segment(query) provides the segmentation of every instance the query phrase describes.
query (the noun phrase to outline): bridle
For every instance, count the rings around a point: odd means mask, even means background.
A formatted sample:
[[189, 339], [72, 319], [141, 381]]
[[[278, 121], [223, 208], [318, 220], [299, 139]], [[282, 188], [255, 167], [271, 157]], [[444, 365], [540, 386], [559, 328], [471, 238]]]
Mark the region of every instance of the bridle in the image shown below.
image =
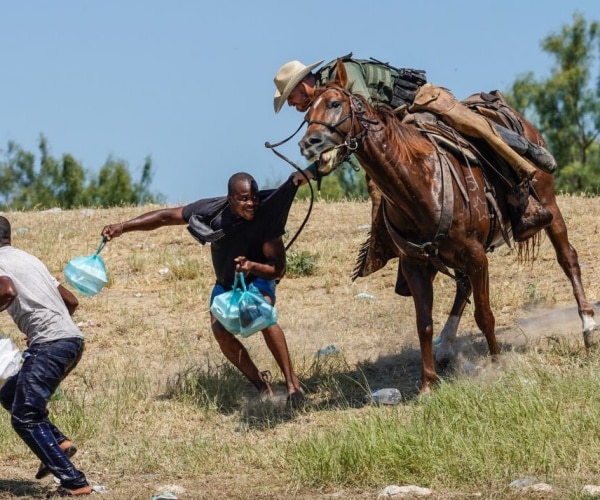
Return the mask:
[[[346, 152], [341, 163], [347, 160], [358, 148], [359, 144], [372, 128], [373, 125], [379, 124], [379, 120], [370, 119], [365, 116], [366, 109], [363, 103], [359, 97], [344, 89], [337, 87], [327, 87], [318, 95], [321, 96], [330, 91], [337, 91], [342, 93], [349, 101], [349, 112], [335, 123], [331, 123], [320, 120], [304, 120], [308, 128], [312, 125], [319, 125], [328, 129], [331, 133], [339, 135], [344, 141], [340, 144], [331, 148], [334, 149], [346, 148]], [[350, 126], [348, 132], [344, 133], [339, 126], [350, 120]], [[360, 127], [359, 133], [352, 135], [357, 123]]]

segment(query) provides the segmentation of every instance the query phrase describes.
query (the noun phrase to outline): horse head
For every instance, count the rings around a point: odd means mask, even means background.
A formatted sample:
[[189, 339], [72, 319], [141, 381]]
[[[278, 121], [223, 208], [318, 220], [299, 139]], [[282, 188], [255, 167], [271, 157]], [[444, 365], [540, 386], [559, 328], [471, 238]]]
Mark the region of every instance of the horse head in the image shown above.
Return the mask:
[[373, 111], [362, 96], [353, 94], [347, 89], [348, 81], [346, 69], [342, 62], [338, 58], [336, 78], [316, 90], [311, 106], [305, 117], [308, 126], [305, 134], [299, 143], [302, 155], [310, 161], [319, 161], [318, 170], [323, 174], [328, 174], [342, 163], [358, 148], [359, 142], [366, 132], [369, 126], [375, 124], [377, 120]]

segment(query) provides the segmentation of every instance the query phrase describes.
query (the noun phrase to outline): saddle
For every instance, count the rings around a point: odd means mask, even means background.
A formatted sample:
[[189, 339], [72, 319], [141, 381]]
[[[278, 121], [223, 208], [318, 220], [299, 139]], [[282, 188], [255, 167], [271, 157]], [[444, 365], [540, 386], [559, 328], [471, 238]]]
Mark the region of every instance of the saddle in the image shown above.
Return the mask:
[[[405, 123], [414, 123], [421, 131], [425, 135], [441, 149], [449, 151], [456, 155], [462, 155], [470, 165], [477, 166], [493, 163], [500, 166], [503, 176], [512, 177], [512, 169], [499, 158], [488, 159], [477, 144], [465, 137], [449, 126], [440, 121], [436, 116], [429, 112], [407, 113], [404, 107], [400, 111], [403, 115], [398, 117]], [[382, 208], [382, 197], [381, 192], [367, 176], [367, 184], [372, 204], [372, 223], [368, 236], [359, 249], [355, 266], [351, 276], [352, 282], [359, 277], [365, 277], [383, 268], [389, 260], [400, 256], [387, 229]], [[523, 135], [524, 130], [521, 122], [510, 107], [500, 91], [495, 90], [489, 93], [483, 92], [471, 95], [462, 102], [474, 111], [484, 116], [493, 122]], [[499, 212], [494, 200], [490, 200], [493, 209]]]
[[525, 132], [521, 121], [517, 116], [506, 100], [503, 94], [498, 90], [494, 90], [488, 93], [484, 92], [471, 95], [462, 101], [463, 104], [494, 122], [516, 132], [521, 136]]

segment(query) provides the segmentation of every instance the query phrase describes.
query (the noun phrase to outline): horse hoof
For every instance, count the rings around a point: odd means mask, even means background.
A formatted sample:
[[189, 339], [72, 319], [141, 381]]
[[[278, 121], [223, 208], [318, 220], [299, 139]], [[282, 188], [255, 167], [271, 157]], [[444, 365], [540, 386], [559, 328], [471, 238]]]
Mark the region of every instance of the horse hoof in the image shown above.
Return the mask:
[[583, 333], [584, 337], [584, 342], [586, 349], [592, 349], [597, 347], [600, 342], [600, 325], [595, 325], [593, 328]]

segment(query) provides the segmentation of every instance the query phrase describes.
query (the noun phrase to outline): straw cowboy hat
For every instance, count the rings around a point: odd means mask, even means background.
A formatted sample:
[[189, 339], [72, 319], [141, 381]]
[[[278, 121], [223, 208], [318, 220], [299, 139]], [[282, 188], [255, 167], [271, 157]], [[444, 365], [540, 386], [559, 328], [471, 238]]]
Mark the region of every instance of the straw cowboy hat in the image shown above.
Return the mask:
[[274, 98], [274, 108], [276, 113], [278, 113], [295, 87], [301, 82], [304, 77], [310, 73], [313, 69], [322, 64], [324, 60], [315, 63], [307, 66], [297, 60], [293, 60], [285, 64], [279, 69], [274, 78], [274, 82], [277, 90], [276, 90]]

